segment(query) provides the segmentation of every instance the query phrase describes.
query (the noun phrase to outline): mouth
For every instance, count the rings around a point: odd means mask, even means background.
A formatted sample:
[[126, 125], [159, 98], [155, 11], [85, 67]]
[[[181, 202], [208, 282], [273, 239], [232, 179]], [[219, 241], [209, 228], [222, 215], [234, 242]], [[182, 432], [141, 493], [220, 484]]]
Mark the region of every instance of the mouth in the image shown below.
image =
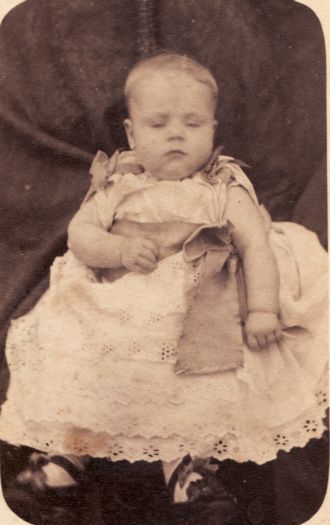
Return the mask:
[[173, 150], [171, 150], [166, 153], [165, 156], [186, 156], [186, 153], [184, 151], [177, 149]]

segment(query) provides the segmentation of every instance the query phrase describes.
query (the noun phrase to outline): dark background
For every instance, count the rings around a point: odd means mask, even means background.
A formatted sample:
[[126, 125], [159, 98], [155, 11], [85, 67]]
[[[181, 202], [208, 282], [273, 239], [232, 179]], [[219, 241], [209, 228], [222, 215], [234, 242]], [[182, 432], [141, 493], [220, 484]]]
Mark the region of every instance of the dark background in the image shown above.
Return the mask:
[[[274, 220], [294, 220], [314, 230], [326, 245], [326, 186], [325, 163], [326, 125], [325, 94], [325, 56], [323, 36], [319, 21], [308, 7], [289, 0], [141, 0], [27, 0], [7, 15], [0, 28], [0, 138], [0, 254], [0, 322], [4, 339], [9, 320], [28, 311], [48, 285], [48, 268], [55, 257], [66, 250], [66, 228], [89, 186], [88, 166], [98, 148], [110, 154], [118, 147], [126, 145], [122, 124], [125, 113], [122, 91], [127, 71], [142, 56], [156, 49], [166, 49], [190, 54], [211, 69], [220, 87], [219, 124], [216, 141], [226, 147], [224, 153], [237, 157], [251, 166], [248, 172], [260, 199], [268, 208]], [[292, 515], [313, 513], [322, 500], [326, 487], [327, 447], [321, 442], [304, 451], [287, 455], [270, 470], [278, 504], [272, 516], [283, 515], [283, 525], [294, 523]], [[3, 399], [8, 379], [5, 362], [1, 368]]]

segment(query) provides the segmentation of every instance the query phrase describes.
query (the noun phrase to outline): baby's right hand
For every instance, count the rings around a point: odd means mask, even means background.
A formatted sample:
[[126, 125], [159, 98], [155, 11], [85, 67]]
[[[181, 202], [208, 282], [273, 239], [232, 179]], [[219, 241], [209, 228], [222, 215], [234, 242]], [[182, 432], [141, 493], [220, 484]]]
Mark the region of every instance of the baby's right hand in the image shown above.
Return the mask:
[[124, 267], [130, 271], [146, 273], [153, 271], [157, 267], [158, 248], [155, 242], [150, 239], [138, 236], [139, 237], [129, 237], [125, 238], [121, 246], [121, 262]]

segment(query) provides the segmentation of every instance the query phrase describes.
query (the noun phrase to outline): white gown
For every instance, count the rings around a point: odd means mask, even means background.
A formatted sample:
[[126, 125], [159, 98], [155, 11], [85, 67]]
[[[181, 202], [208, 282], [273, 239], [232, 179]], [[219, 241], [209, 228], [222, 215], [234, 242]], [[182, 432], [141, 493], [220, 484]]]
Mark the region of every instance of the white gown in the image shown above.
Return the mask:
[[[187, 309], [187, 293], [198, 284], [199, 264], [185, 262], [182, 251], [161, 260], [151, 275], [131, 272], [114, 281], [98, 282], [95, 272], [78, 261], [70, 251], [53, 263], [50, 288], [28, 314], [12, 322], [7, 341], [7, 356], [11, 373], [10, 389], [2, 411], [0, 438], [9, 442], [60, 453], [87, 454], [114, 459], [171, 461], [187, 454], [243, 461], [252, 460], [260, 464], [275, 458], [279, 450], [289, 450], [294, 446], [304, 446], [312, 437], [320, 437], [324, 430], [327, 384], [327, 257], [315, 234], [293, 223], [272, 223], [269, 238], [279, 266], [281, 319], [286, 329], [281, 344], [273, 344], [263, 351], [252, 351], [244, 346], [244, 367], [236, 370], [206, 375], [176, 375], [173, 371], [177, 346]], [[252, 185], [239, 167], [220, 155], [219, 160], [231, 170], [230, 181], [219, 176], [211, 185], [200, 173], [181, 181], [157, 181], [147, 174], [114, 174], [111, 178], [112, 185], [92, 196], [95, 211], [105, 228], [109, 228], [114, 218], [146, 222], [185, 221], [200, 224], [222, 223], [228, 187], [242, 184], [258, 207]]]

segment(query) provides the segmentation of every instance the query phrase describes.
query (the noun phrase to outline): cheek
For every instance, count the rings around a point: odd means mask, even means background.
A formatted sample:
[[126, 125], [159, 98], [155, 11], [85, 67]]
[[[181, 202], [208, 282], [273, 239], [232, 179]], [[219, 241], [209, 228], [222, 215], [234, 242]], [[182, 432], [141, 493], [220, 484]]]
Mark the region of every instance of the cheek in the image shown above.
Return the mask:
[[136, 146], [136, 154], [141, 163], [148, 169], [152, 168], [157, 162], [157, 142], [154, 138], [150, 138], [141, 143]]
[[155, 158], [157, 158], [158, 154], [161, 153], [162, 149], [162, 144], [161, 140], [153, 135], [154, 136], [146, 136], [144, 140], [140, 145], [141, 153], [144, 157], [149, 159], [151, 160]]
[[152, 147], [156, 147], [158, 142], [159, 142], [159, 138], [153, 133], [143, 132], [145, 133], [140, 133], [136, 138], [136, 143], [139, 148], [146, 151]]
[[215, 131], [213, 127], [209, 127], [203, 134], [204, 136], [206, 141], [211, 142], [213, 141]]
[[212, 149], [213, 145], [214, 134], [213, 131], [205, 130], [200, 133], [197, 134], [193, 137], [192, 142], [196, 150], [200, 152], [200, 154], [204, 154], [211, 149]]

